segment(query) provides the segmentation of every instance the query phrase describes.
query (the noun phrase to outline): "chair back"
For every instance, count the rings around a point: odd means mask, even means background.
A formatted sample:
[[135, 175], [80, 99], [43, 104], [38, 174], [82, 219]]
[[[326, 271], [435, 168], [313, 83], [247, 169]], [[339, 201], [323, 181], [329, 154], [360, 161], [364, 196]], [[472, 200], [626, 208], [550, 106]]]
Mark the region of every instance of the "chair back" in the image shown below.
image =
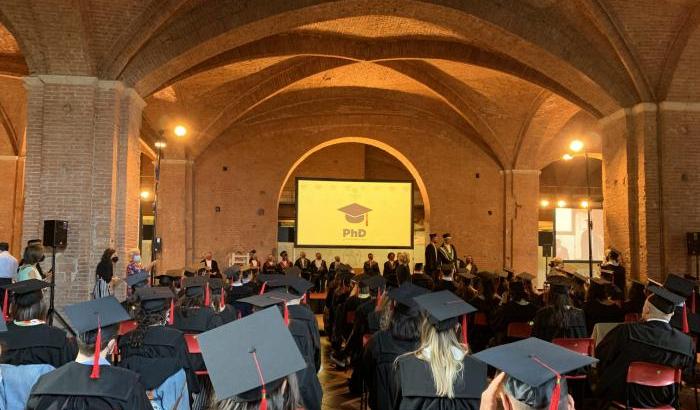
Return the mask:
[[652, 363], [642, 362], [631, 362], [628, 368], [627, 382], [650, 387], [663, 387], [681, 383], [681, 370], [670, 367]]
[[513, 322], [508, 324], [507, 331], [507, 337], [510, 338], [525, 339], [531, 337], [532, 327], [529, 323], [525, 322]]
[[488, 321], [486, 315], [482, 312], [476, 312], [474, 318], [474, 325], [479, 326], [488, 326]]
[[199, 354], [201, 353], [201, 349], [197, 339], [197, 335], [195, 334], [186, 334], [184, 335], [187, 347], [188, 353], [193, 354]]
[[594, 347], [595, 343], [594, 339], [588, 338], [558, 338], [552, 340], [552, 343], [583, 355], [589, 356], [593, 356]]
[[640, 315], [637, 313], [626, 313], [625, 316], [624, 321], [627, 323], [634, 322], [638, 322], [640, 319]]
[[134, 330], [138, 327], [138, 322], [135, 320], [131, 320], [127, 321], [124, 321], [119, 324], [118, 333], [119, 336], [122, 336]]

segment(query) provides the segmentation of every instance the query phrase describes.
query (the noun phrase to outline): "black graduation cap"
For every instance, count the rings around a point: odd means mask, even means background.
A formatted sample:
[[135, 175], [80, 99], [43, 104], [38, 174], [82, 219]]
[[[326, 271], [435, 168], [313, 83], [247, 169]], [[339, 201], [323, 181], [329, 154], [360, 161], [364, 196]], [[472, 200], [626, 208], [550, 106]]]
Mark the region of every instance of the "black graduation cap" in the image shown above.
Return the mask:
[[551, 287], [549, 292], [567, 294], [572, 285], [572, 280], [566, 276], [562, 275], [555, 274], [547, 276], [546, 282]]
[[653, 294], [649, 299], [649, 302], [665, 314], [669, 314], [674, 312], [675, 307], [680, 305], [685, 302], [685, 298], [672, 292], [665, 288], [654, 285], [650, 285], [646, 288]]
[[292, 290], [299, 296], [305, 295], [307, 291], [313, 287], [312, 283], [300, 277], [288, 277], [285, 281], [287, 286]]
[[145, 286], [149, 279], [149, 275], [146, 271], [141, 271], [133, 275], [129, 275], [126, 279], [128, 286], [132, 287], [136, 286], [138, 287]]
[[260, 274], [257, 278], [258, 282], [266, 284], [266, 287], [278, 287], [285, 286], [285, 282], [286, 278], [284, 275], [274, 274]]
[[418, 305], [413, 298], [429, 293], [430, 291], [424, 288], [414, 285], [409, 282], [405, 282], [400, 287], [391, 289], [388, 293], [388, 297], [396, 301], [399, 306], [403, 306], [409, 310], [418, 310]]
[[191, 297], [197, 296], [203, 294], [204, 294], [205, 288], [207, 282], [207, 278], [200, 276], [196, 277], [190, 277], [184, 280], [183, 286], [186, 290], [185, 292], [186, 296]]
[[591, 286], [608, 286], [612, 284], [613, 283], [605, 279], [599, 277], [595, 277], [591, 279]]
[[155, 277], [159, 279], [166, 278], [174, 279], [178, 279], [184, 276], [184, 270], [185, 269], [182, 268], [178, 269], [171, 269], [159, 274]]
[[136, 289], [135, 295], [138, 299], [142, 308], [148, 312], [157, 312], [165, 310], [170, 306], [175, 297], [170, 288], [164, 287], [144, 287]]
[[306, 364], [291, 334], [284, 323], [278, 309], [266, 309], [201, 334], [197, 336], [205, 363], [218, 400], [231, 398], [238, 402], [254, 402], [266, 399], [266, 394], [280, 386], [285, 377], [306, 368]]
[[368, 287], [372, 291], [376, 291], [386, 286], [386, 279], [381, 276], [374, 276], [364, 275], [359, 281], [362, 286]]
[[224, 287], [224, 283], [222, 279], [218, 278], [209, 278], [208, 280], [209, 288], [213, 291], [219, 291]]
[[445, 233], [442, 235], [443, 239], [451, 238], [452, 237], [450, 233]]
[[297, 278], [301, 277], [302, 272], [301, 269], [296, 266], [293, 266], [288, 268], [284, 270], [285, 276], [290, 277]]
[[224, 275], [228, 278], [232, 280], [236, 279], [239, 275], [240, 271], [241, 271], [240, 266], [236, 265], [232, 265], [224, 270]]
[[663, 287], [678, 295], [682, 296], [686, 299], [690, 297], [693, 293], [694, 285], [694, 281], [689, 280], [677, 275], [669, 274], [666, 278]]
[[2, 287], [5, 289], [5, 300], [9, 300], [7, 292], [13, 292], [15, 305], [24, 307], [28, 307], [42, 300], [43, 296], [42, 289], [50, 286], [49, 282], [37, 279], [31, 279], [8, 284]]
[[351, 204], [343, 207], [337, 210], [345, 214], [345, 218], [347, 222], [354, 223], [360, 223], [364, 221], [367, 223], [366, 217], [368, 212], [372, 211], [372, 209], [366, 207], [356, 203]]
[[289, 325], [289, 315], [287, 303], [297, 298], [297, 296], [294, 296], [287, 293], [276, 291], [272, 291], [261, 295], [256, 295], [240, 299], [236, 302], [241, 302], [250, 304], [259, 308], [265, 308], [276, 305], [283, 304], [283, 312], [285, 324]]
[[[517, 400], [523, 402], [533, 408], [542, 408], [548, 405], [550, 409], [566, 408], [567, 395], [553, 391], [560, 386], [561, 375], [565, 374], [592, 364], [599, 361], [593, 357], [587, 356], [536, 338], [532, 337], [523, 340], [491, 348], [472, 355], [472, 357], [505, 372], [509, 377], [505, 383], [505, 390]], [[549, 404], [553, 396], [559, 396], [558, 402]], [[514, 383], [508, 379], [515, 379]]]
[[428, 320], [438, 331], [445, 331], [454, 327], [457, 323], [460, 315], [462, 319], [461, 327], [462, 337], [462, 342], [466, 345], [468, 341], [467, 336], [466, 315], [477, 311], [477, 308], [467, 303], [456, 295], [449, 291], [443, 291], [425, 294], [414, 298], [414, 300], [421, 310], [426, 312]]
[[64, 310], [72, 328], [83, 342], [88, 345], [95, 345], [95, 352], [93, 362], [93, 369], [90, 377], [96, 379], [100, 377], [99, 362], [99, 356], [102, 349], [102, 341], [111, 339], [117, 330], [117, 324], [124, 321], [130, 320], [130, 316], [124, 308], [114, 296], [105, 297], [64, 307]]

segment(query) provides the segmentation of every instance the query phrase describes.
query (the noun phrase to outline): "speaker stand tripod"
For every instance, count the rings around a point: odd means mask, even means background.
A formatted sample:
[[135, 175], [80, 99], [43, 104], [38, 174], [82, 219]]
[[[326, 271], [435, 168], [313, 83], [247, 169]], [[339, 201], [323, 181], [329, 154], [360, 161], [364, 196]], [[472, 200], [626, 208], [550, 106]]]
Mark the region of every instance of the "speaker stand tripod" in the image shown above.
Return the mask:
[[56, 251], [55, 247], [52, 247], [51, 272], [52, 272], [50, 286], [50, 302], [48, 311], [47, 316], [49, 326], [52, 326], [54, 317], [58, 318], [63, 325], [71, 334], [75, 336], [75, 332], [72, 329], [67, 322], [55, 308], [55, 289], [56, 267]]

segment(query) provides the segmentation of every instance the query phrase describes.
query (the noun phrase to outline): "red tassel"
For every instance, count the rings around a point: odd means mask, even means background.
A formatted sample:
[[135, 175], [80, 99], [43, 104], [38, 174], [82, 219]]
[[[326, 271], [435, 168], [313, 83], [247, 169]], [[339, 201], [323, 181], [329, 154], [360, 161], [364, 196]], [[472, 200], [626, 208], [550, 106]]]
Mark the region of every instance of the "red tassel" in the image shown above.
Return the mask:
[[683, 307], [682, 327], [682, 329], [683, 333], [688, 334], [689, 332], [689, 327], [687, 313], [686, 305], [684, 302]]
[[94, 358], [93, 360], [92, 371], [90, 375], [90, 379], [100, 379], [100, 368], [99, 363], [101, 347], [101, 326], [99, 316], [98, 318], [98, 326], [96, 339], [95, 346]]
[[263, 295], [265, 291], [266, 285], [267, 282], [263, 282], [263, 283], [259, 292], [259, 295]]
[[225, 307], [225, 292], [223, 288], [222, 286], [221, 293], [219, 308], [223, 310]]
[[174, 298], [171, 298], [171, 300], [169, 312], [168, 323], [169, 325], [173, 325], [174, 323], [174, 315], [175, 309], [174, 302]]
[[539, 364], [543, 367], [548, 370], [555, 375], [556, 379], [555, 387], [552, 392], [549, 409], [552, 410], [558, 410], [561, 392], [561, 376], [558, 372], [535, 356], [531, 356], [532, 360]]
[[461, 329], [461, 336], [462, 342], [465, 347], [468, 345], [467, 324], [467, 316], [463, 314], [462, 318]]
[[284, 321], [286, 326], [288, 327], [290, 322], [289, 316], [289, 312], [288, 307], [286, 302], [284, 302]]
[[259, 378], [261, 385], [261, 400], [259, 408], [261, 410], [267, 410], [267, 405], [266, 388], [262, 371], [261, 367], [257, 358], [257, 355], [255, 350], [252, 351], [253, 358]]
[[209, 307], [211, 303], [210, 289], [208, 283], [206, 283], [205, 288], [205, 293], [204, 306]]
[[5, 322], [9, 319], [8, 309], [9, 293], [7, 289], [5, 289], [4, 294], [3, 306], [2, 309]]

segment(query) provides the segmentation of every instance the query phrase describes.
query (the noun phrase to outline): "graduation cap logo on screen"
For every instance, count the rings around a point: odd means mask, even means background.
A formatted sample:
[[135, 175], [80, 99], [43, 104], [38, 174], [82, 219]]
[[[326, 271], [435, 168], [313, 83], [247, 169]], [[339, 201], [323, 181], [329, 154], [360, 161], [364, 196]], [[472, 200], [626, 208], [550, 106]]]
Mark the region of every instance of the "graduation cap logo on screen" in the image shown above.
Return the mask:
[[361, 223], [364, 221], [367, 227], [368, 221], [368, 213], [373, 210], [366, 207], [356, 203], [351, 204], [337, 210], [345, 214], [345, 218], [347, 222], [354, 223]]

